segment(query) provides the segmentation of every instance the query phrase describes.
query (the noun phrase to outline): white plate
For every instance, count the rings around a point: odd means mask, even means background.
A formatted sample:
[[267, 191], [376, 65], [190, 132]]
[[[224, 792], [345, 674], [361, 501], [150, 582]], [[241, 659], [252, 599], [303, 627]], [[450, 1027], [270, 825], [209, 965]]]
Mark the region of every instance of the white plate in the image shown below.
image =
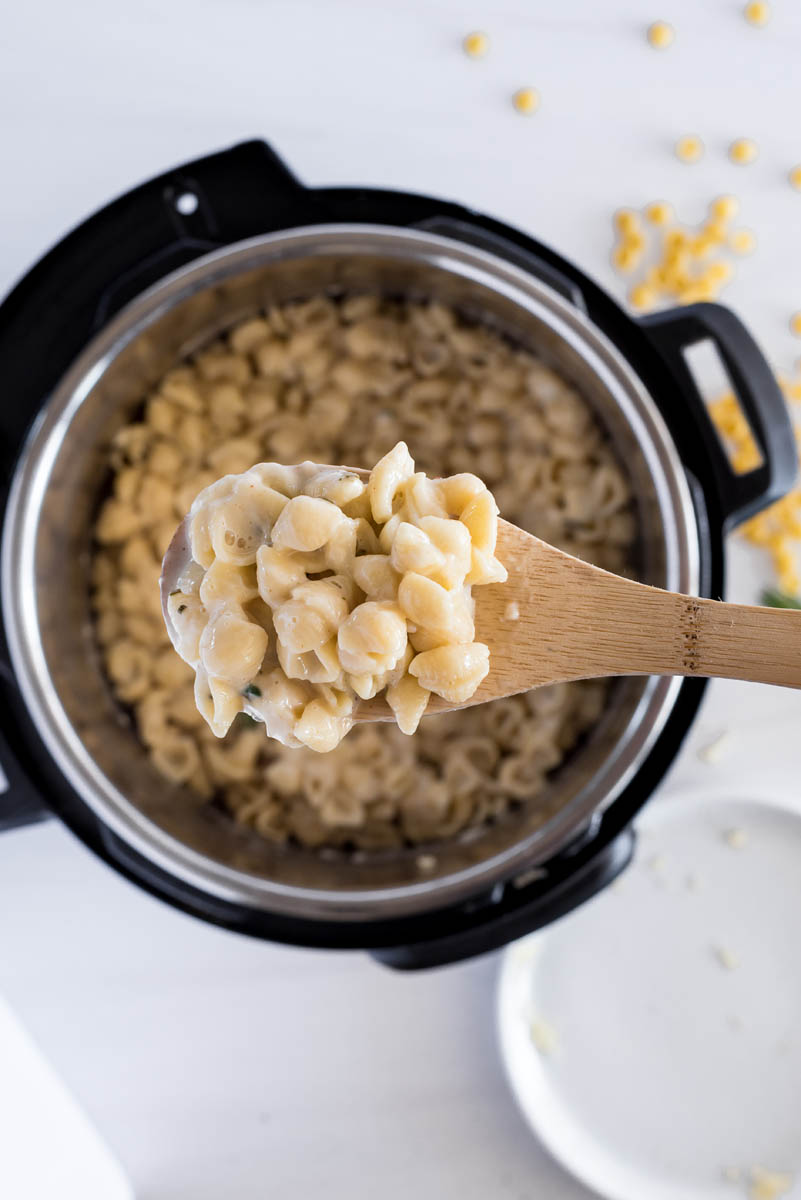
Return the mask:
[[[545, 1146], [571, 1173], [609, 1200], [732, 1200], [748, 1194], [754, 1165], [793, 1176], [794, 1184], [781, 1196], [801, 1197], [801, 812], [797, 804], [699, 795], [661, 801], [640, 818], [637, 859], [618, 884], [560, 922], [510, 947], [504, 956], [498, 995], [499, 1037], [507, 1076], [524, 1115]], [[745, 844], [736, 849], [725, 837], [730, 830], [743, 830]], [[556, 1041], [550, 1052], [537, 1049], [552, 1031]], [[741, 1172], [737, 1182], [723, 1177], [727, 1169]]]

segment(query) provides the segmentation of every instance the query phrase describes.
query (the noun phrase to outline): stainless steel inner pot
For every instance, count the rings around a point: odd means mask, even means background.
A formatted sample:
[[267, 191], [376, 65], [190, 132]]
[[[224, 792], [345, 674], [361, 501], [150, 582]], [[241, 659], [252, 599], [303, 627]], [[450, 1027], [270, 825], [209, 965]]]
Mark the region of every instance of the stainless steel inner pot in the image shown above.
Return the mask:
[[541, 355], [577, 386], [609, 432], [633, 484], [641, 533], [639, 578], [693, 595], [698, 585], [698, 539], [694, 513], [681, 463], [657, 408], [621, 355], [581, 312], [536, 278], [492, 254], [440, 236], [382, 226], [334, 225], [287, 231], [243, 242], [194, 261], [133, 301], [95, 337], [56, 388], [32, 431], [14, 479], [3, 539], [3, 600], [12, 659], [27, 705], [53, 757], [86, 804], [121, 838], [176, 877], [214, 895], [249, 906], [309, 918], [349, 921], [419, 912], [485, 892], [497, 881], [523, 874], [565, 846], [630, 780], [664, 725], [677, 693], [679, 680], [624, 680], [615, 685], [607, 715], [552, 779], [547, 795], [494, 823], [436, 847], [437, 870], [422, 880], [414, 864], [420, 848], [356, 856], [271, 845], [157, 774], [104, 679], [92, 638], [87, 577], [92, 523], [107, 476], [105, 457], [110, 437], [141, 403], [145, 390], [182, 357], [269, 302], [306, 297], [322, 290], [373, 291], [438, 299], [492, 325]]

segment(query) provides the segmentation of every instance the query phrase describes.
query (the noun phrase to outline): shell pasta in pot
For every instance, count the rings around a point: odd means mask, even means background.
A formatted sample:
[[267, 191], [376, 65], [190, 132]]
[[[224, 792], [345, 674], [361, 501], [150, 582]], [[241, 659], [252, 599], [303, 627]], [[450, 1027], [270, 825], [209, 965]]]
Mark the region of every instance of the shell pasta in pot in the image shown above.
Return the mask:
[[[534, 355], [439, 305], [356, 296], [342, 299], [323, 297], [275, 307], [238, 325], [225, 337], [170, 372], [147, 398], [140, 418], [118, 431], [109, 450], [113, 489], [98, 515], [92, 579], [97, 636], [112, 688], [132, 715], [156, 766], [170, 780], [190, 786], [201, 800], [218, 797], [235, 817], [271, 840], [370, 848], [436, 840], [500, 815], [513, 804], [536, 803], [545, 781], [603, 709], [606, 684], [594, 681], [545, 689], [466, 711], [425, 717], [411, 738], [390, 726], [359, 726], [331, 753], [281, 747], [240, 713], [223, 740], [217, 739], [195, 707], [192, 669], [172, 650], [161, 620], [158, 581], [160, 561], [177, 524], [204, 488], [266, 460], [375, 464], [403, 439], [412, 447], [417, 467], [434, 476], [478, 475], [491, 489], [504, 516], [549, 541], [611, 570], [625, 570], [636, 532], [628, 484], [598, 423], [581, 396]], [[380, 597], [384, 567], [364, 557], [360, 589]]]

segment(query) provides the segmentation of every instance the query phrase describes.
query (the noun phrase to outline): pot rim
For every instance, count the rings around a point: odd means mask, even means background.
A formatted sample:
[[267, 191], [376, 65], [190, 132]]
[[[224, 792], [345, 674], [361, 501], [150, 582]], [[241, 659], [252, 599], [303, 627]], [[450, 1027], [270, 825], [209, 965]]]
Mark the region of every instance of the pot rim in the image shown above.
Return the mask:
[[338, 223], [289, 229], [244, 240], [212, 252], [171, 273], [128, 303], [85, 347], [44, 404], [25, 443], [11, 484], [2, 540], [2, 604], [12, 664], [27, 708], [50, 754], [84, 803], [121, 839], [174, 878], [223, 900], [308, 919], [358, 921], [412, 914], [462, 901], [543, 863], [564, 847], [627, 786], [661, 734], [681, 686], [681, 679], [649, 679], [616, 749], [595, 778], [570, 801], [581, 812], [568, 828], [560, 828], [554, 820], [493, 856], [443, 877], [384, 887], [335, 891], [277, 883], [225, 865], [197, 852], [154, 824], [105, 777], [78, 737], [52, 686], [38, 628], [35, 583], [35, 551], [38, 517], [50, 471], [71, 418], [113, 360], [129, 343], [179, 302], [228, 278], [268, 262], [329, 253], [414, 259], [492, 290], [541, 319], [576, 348], [619, 403], [651, 469], [663, 521], [668, 586], [693, 595], [699, 576], [698, 533], [690, 490], [677, 449], [656, 404], [620, 351], [581, 311], [538, 278], [493, 253], [441, 235], [385, 225]]

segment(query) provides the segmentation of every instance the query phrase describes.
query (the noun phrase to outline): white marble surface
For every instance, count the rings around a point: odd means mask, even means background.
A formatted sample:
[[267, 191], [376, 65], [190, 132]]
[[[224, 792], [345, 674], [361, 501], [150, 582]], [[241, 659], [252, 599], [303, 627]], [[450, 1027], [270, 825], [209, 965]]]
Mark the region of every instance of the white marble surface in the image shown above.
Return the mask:
[[[672, 0], [660, 11], [640, 0], [565, 0], [549, 5], [507, 0], [467, 9], [455, 0], [413, 0], [391, 6], [368, 0], [173, 0], [169, 3], [32, 0], [5, 15], [0, 94], [3, 167], [0, 287], [4, 288], [73, 223], [121, 190], [170, 165], [248, 136], [265, 135], [308, 183], [365, 182], [454, 197], [534, 232], [617, 290], [607, 262], [610, 212], [617, 205], [666, 196], [695, 220], [712, 194], [734, 190], [743, 198], [743, 221], [760, 235], [760, 252], [743, 266], [729, 296], [779, 366], [788, 369], [797, 346], [787, 330], [787, 314], [801, 306], [801, 198], [785, 184], [786, 169], [801, 158], [798, 112], [801, 5], [774, 0], [775, 21], [763, 32], [744, 25], [738, 0]], [[206, 927], [155, 902], [104, 868], [55, 823], [0, 837], [0, 988], [127, 1168], [140, 1200], [247, 1200], [265, 1197], [429, 1197], [575, 1200], [589, 1194], [562, 1174], [530, 1137], [505, 1089], [493, 1040], [494, 959], [419, 977], [394, 977], [357, 955], [334, 956], [262, 945]], [[663, 800], [688, 785], [779, 793], [796, 787], [801, 695], [714, 684], [701, 719], [662, 793]], [[730, 597], [750, 601], [767, 573], [762, 561], [735, 547]], [[703, 133], [709, 152], [699, 167], [682, 167], [669, 153], [674, 138], [688, 130]], [[759, 163], [743, 171], [726, 163], [724, 145], [740, 133], [755, 136], [763, 147]], [[643, 26], [659, 15], [671, 19], [679, 34], [672, 50], [658, 56], [643, 43]], [[519, 119], [507, 106], [510, 92], [528, 82], [540, 87], [544, 105], [535, 119]], [[474, 24], [488, 28], [494, 45], [485, 63], [467, 62], [458, 40]], [[696, 751], [726, 727], [735, 733], [718, 765], [700, 763]]]

